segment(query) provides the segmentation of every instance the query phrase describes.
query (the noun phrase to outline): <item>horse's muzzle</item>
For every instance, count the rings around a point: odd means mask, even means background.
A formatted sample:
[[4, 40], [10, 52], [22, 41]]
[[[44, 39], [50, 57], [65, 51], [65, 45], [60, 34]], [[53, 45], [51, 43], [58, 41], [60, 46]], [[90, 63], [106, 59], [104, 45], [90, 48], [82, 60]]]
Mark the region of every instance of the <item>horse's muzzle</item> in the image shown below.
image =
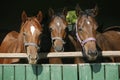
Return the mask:
[[36, 64], [37, 62], [37, 60], [29, 60], [29, 64]]
[[28, 57], [28, 63], [31, 64], [36, 64], [38, 59], [39, 59], [38, 55], [37, 57], [32, 57], [30, 54]]
[[88, 50], [88, 55], [93, 56], [97, 56], [98, 54], [97, 50], [93, 51], [94, 50]]
[[92, 51], [94, 50], [88, 50], [88, 54], [87, 52], [88, 56], [88, 60], [92, 60], [90, 61], [96, 60], [96, 59], [98, 55], [98, 51], [96, 50]]
[[56, 52], [60, 52], [64, 51], [64, 50], [63, 46], [55, 46], [54, 48]]

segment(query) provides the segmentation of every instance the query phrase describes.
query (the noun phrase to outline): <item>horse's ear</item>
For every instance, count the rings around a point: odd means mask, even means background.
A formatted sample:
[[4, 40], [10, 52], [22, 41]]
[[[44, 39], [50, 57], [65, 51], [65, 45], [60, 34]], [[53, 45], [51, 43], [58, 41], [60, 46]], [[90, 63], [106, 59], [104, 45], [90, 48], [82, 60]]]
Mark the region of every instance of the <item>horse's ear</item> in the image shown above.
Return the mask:
[[92, 11], [94, 18], [98, 13], [98, 5], [96, 4], [94, 8], [93, 7]]
[[50, 7], [48, 11], [49, 17], [52, 17], [54, 14], [54, 10], [51, 8]]
[[75, 8], [77, 18], [79, 16], [80, 16], [82, 11], [78, 3]]
[[64, 7], [63, 10], [63, 15], [66, 16], [67, 16], [68, 11], [66, 7]]
[[22, 20], [22, 22], [25, 22], [27, 19], [27, 15], [25, 11], [23, 11], [21, 16]]
[[37, 18], [39, 22], [41, 22], [43, 18], [42, 12], [40, 10], [37, 15]]

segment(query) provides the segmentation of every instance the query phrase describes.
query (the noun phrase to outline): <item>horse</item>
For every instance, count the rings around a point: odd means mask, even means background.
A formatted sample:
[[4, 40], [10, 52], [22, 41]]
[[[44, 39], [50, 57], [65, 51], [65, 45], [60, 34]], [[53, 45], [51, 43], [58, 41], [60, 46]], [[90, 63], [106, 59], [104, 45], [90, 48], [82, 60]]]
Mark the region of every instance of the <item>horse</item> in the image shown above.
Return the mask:
[[[70, 41], [68, 37], [68, 24], [66, 20], [66, 16], [68, 11], [67, 12], [67, 8], [65, 8], [62, 10], [62, 14], [61, 12], [56, 12], [51, 8], [50, 7], [48, 11], [50, 20], [49, 23], [49, 27], [48, 25], [49, 29], [51, 38], [51, 47], [50, 52], [58, 52], [58, 55], [60, 51], [61, 52], [69, 51], [72, 50], [70, 51], [75, 50], [71, 48], [67, 45], [71, 45], [73, 43], [70, 43]], [[49, 58], [49, 63], [56, 64], [60, 64], [65, 62], [66, 63], [64, 59], [58, 58]], [[68, 62], [70, 61], [68, 60], [67, 60]]]
[[[120, 40], [119, 42], [120, 36], [120, 26], [111, 26], [107, 28], [102, 32], [104, 33], [98, 33], [96, 37], [97, 43], [97, 44], [101, 50], [106, 51], [119, 51], [120, 49], [119, 44], [120, 46]], [[110, 57], [110, 61], [108, 62], [120, 62], [120, 58], [118, 57]]]
[[[83, 12], [79, 6], [78, 4], [76, 7], [76, 11], [77, 19], [75, 28], [76, 30], [75, 29], [76, 33], [76, 36], [78, 41], [81, 45], [83, 51], [83, 55], [85, 55], [89, 61], [95, 61], [98, 57], [99, 55], [103, 55], [99, 53], [102, 51], [115, 50], [120, 50], [120, 46], [119, 48], [120, 42], [120, 32], [115, 30], [119, 28], [120, 30], [120, 27], [116, 26], [118, 27], [112, 26], [110, 27], [101, 33], [97, 31], [98, 27], [98, 24], [95, 18], [95, 17], [98, 13], [98, 9], [97, 5], [92, 9], [88, 9], [84, 11]], [[116, 60], [112, 57], [110, 57], [109, 61], [115, 62], [113, 61]], [[103, 61], [105, 61], [104, 59]]]
[[[39, 38], [42, 33], [42, 25], [40, 24], [42, 20], [42, 13], [40, 10], [37, 15], [37, 16], [28, 17], [25, 11], [23, 11], [21, 15], [22, 21], [20, 28], [20, 31], [19, 32], [13, 31], [9, 32], [5, 37], [2, 42], [0, 48], [0, 52], [3, 53], [12, 53], [10, 54], [15, 53], [27, 53], [28, 58], [27, 61], [30, 64], [36, 64], [39, 57], [38, 56], [38, 51], [40, 47], [39, 47], [41, 40], [40, 42], [40, 38]], [[0, 59], [0, 63], [5, 64], [17, 63], [20, 62], [20, 59], [7, 59], [3, 58], [5, 59]]]

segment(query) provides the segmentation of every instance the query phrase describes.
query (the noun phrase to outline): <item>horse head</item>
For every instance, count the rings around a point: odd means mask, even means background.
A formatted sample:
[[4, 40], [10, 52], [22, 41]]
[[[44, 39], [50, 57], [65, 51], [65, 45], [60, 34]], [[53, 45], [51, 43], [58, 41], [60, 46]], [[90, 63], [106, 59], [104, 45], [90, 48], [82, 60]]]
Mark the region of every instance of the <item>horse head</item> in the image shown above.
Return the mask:
[[27, 15], [24, 10], [21, 16], [22, 20], [22, 21], [20, 33], [22, 35], [24, 47], [25, 48], [25, 52], [27, 52], [28, 58], [28, 62], [32, 64], [36, 63], [38, 58], [38, 52], [39, 46], [38, 46], [40, 43], [40, 38], [39, 37], [42, 33], [42, 27], [40, 23], [42, 20], [42, 13], [40, 10], [37, 15], [38, 16], [28, 17]]
[[51, 7], [49, 10], [50, 22], [49, 27], [51, 34], [52, 46], [54, 50], [54, 51], [59, 52], [64, 51], [64, 47], [65, 41], [64, 40], [66, 36], [67, 32], [66, 33], [67, 27], [67, 21], [66, 20], [67, 10], [65, 7], [62, 12], [63, 13], [55, 13], [53, 9]]
[[97, 58], [98, 54], [98, 52], [96, 46], [96, 30], [98, 26], [96, 21], [95, 18], [96, 14], [97, 16], [98, 10], [97, 6], [94, 6], [96, 7], [92, 9], [88, 9], [84, 11], [83, 12], [80, 8], [78, 4], [76, 7], [77, 22], [76, 20], [76, 33], [77, 39], [81, 45], [82, 46], [83, 54], [83, 55], [87, 56], [87, 59], [90, 60], [95, 60]]

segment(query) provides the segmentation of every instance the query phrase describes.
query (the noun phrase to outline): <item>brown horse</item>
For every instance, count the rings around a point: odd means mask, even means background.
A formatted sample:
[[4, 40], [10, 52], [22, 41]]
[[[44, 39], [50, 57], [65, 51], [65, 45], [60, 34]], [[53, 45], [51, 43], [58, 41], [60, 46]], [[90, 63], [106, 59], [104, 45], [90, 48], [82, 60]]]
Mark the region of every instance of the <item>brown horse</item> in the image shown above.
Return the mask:
[[[93, 8], [95, 9], [89, 9], [84, 11], [83, 12], [80, 8], [78, 4], [76, 7], [76, 14], [78, 18], [77, 17], [76, 27], [75, 25], [76, 31], [76, 36], [78, 41], [81, 45], [83, 51], [83, 55], [87, 57], [88, 60], [95, 60], [97, 58], [98, 54], [98, 52], [96, 46], [96, 30], [98, 26], [94, 18], [93, 17], [97, 14], [96, 10], [97, 12], [97, 7]], [[93, 12], [95, 13], [92, 13]]]
[[[42, 27], [40, 23], [42, 20], [42, 13], [40, 10], [36, 17], [35, 16], [33, 17], [28, 17], [26, 13], [25, 12], [24, 10], [21, 16], [22, 17], [22, 21], [21, 28], [19, 33], [15, 31], [12, 31], [8, 33], [1, 44], [0, 51], [2, 53], [7, 53], [5, 54], [10, 53], [25, 53], [23, 52], [27, 53], [28, 57], [28, 62], [31, 64], [35, 64], [37, 62], [38, 56], [38, 52], [40, 41], [39, 36], [41, 35], [42, 31]], [[1, 59], [0, 61], [5, 64], [19, 62], [19, 59]]]
[[[96, 16], [98, 12], [98, 8], [96, 5], [95, 8], [91, 9], [86, 9], [88, 10], [82, 11], [79, 6], [78, 4], [76, 7], [76, 14], [78, 18], [76, 24], [76, 35], [78, 40], [82, 47], [83, 53], [83, 55], [87, 56], [87, 59], [90, 60], [96, 60], [96, 57], [97, 59], [99, 53], [98, 48], [99, 46], [99, 49], [103, 51], [112, 50], [120, 50], [120, 46], [119, 48], [120, 42], [120, 32], [115, 30], [116, 29], [118, 29], [119, 28], [120, 30], [120, 27], [111, 27], [107, 29], [102, 33], [100, 33], [96, 30], [98, 27], [98, 25], [95, 19], [95, 15]], [[115, 59], [111, 58], [112, 61]]]
[[[50, 19], [49, 28], [51, 32], [51, 40], [52, 44], [51, 49], [50, 51], [53, 52], [63, 52], [64, 51], [64, 47], [65, 41], [64, 40], [67, 34], [66, 30], [67, 28], [67, 24], [68, 26], [66, 19], [67, 12], [66, 8], [64, 8], [62, 13], [60, 13], [56, 14], [52, 8], [49, 9], [49, 13]], [[49, 63], [62, 63], [61, 59], [59, 58], [50, 58], [49, 61]]]
[[[97, 40], [97, 44], [100, 48], [101, 50], [106, 51], [119, 51], [120, 49], [119, 44], [120, 46], [120, 40], [119, 42], [120, 38], [120, 26], [112, 26], [110, 27], [106, 29], [105, 29], [103, 33], [97, 33], [96, 40]], [[120, 62], [120, 58], [118, 57], [110, 57], [111, 61], [114, 62]]]

